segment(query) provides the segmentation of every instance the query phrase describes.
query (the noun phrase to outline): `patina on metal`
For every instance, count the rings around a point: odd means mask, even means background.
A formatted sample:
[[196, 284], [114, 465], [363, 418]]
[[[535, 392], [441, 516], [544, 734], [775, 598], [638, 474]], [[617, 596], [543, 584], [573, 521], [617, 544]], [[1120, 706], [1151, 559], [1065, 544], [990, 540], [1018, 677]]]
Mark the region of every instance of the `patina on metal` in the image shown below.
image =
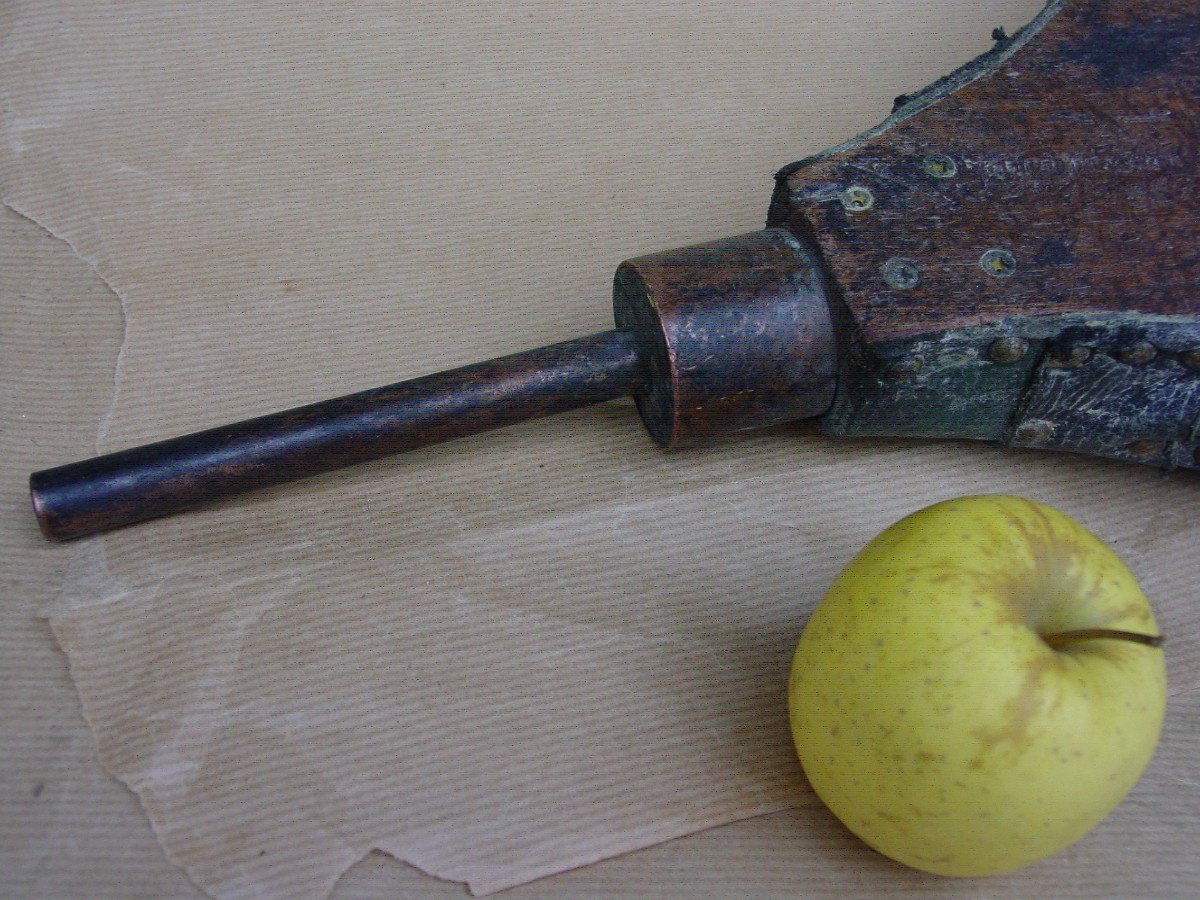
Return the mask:
[[1171, 468], [1200, 468], [1200, 201], [1195, 181], [1200, 149], [1200, 0], [1053, 0], [1033, 22], [1012, 37], [997, 32], [994, 49], [921, 92], [902, 95], [892, 116], [860, 137], [780, 171], [764, 231], [630, 260], [619, 266], [613, 287], [617, 330], [33, 474], [30, 481], [35, 511], [46, 537], [63, 540], [175, 512], [216, 498], [614, 398], [633, 395], [649, 432], [665, 448], [683, 447], [737, 431], [813, 417], [829, 435], [970, 438], [1012, 447], [1063, 450]]
[[170, 514], [209, 500], [295, 479], [627, 395], [644, 384], [645, 360], [638, 341], [629, 331], [616, 330], [321, 402], [36, 473], [29, 479], [34, 508], [45, 536], [59, 541]]
[[814, 252], [797, 236], [782, 228], [772, 228], [721, 241], [628, 260], [619, 267], [614, 282], [614, 309], [617, 325], [639, 333], [651, 363], [648, 390], [638, 397], [638, 408], [648, 429], [659, 445], [673, 449], [704, 442], [726, 434], [819, 416], [830, 408], [835, 394], [838, 352], [825, 280]]
[[820, 415], [830, 407], [835, 391], [837, 360], [833, 328], [819, 263], [800, 237], [778, 228], [632, 260], [619, 268], [614, 288], [615, 330], [35, 473], [29, 480], [33, 505], [44, 535], [53, 540], [70, 539], [174, 513], [215, 499], [621, 397], [633, 396], [653, 438], [673, 449], [731, 432]]

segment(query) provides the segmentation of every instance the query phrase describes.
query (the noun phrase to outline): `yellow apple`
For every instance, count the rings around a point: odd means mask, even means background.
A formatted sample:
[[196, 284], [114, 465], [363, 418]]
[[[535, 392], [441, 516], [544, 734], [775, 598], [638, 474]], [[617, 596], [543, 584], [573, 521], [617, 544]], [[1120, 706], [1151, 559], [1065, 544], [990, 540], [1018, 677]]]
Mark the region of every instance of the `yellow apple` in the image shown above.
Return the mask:
[[1012, 870], [1059, 851], [1082, 837], [1110, 813], [1139, 779], [1158, 741], [1165, 705], [1165, 668], [1155, 620], [1143, 592], [1119, 557], [1082, 526], [1051, 508], [1020, 498], [994, 495], [953, 499], [913, 514], [880, 534], [840, 574], [806, 626], [795, 656], [789, 688], [790, 719], [802, 766], [818, 796], [850, 829], [877, 850], [910, 866], [946, 875], [983, 875]]

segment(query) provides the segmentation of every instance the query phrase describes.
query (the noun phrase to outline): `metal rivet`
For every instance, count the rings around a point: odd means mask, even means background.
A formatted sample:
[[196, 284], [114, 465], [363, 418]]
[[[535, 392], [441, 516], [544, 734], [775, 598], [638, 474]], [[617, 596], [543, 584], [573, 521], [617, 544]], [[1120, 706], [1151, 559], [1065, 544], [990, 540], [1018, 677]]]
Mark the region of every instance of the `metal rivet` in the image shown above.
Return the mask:
[[1080, 366], [1089, 361], [1092, 355], [1091, 348], [1081, 345], [1072, 345], [1068, 346], [1057, 346], [1052, 348], [1047, 358], [1047, 365], [1063, 368], [1072, 368]]
[[1179, 358], [1181, 363], [1188, 368], [1196, 371], [1200, 371], [1200, 348], [1194, 348], [1181, 353]]
[[1049, 440], [1054, 434], [1057, 428], [1056, 424], [1047, 420], [1029, 420], [1020, 424], [1014, 434], [1014, 439], [1019, 442], [1027, 444], [1040, 444]]
[[992, 277], [1011, 277], [1017, 269], [1017, 262], [1012, 253], [1003, 249], [990, 249], [981, 256], [979, 264], [983, 271]]
[[1010, 364], [1016, 362], [1025, 356], [1029, 348], [1028, 342], [1016, 336], [1007, 336], [994, 341], [988, 349], [988, 357], [991, 361], [1001, 364]]
[[906, 290], [915, 287], [920, 279], [920, 269], [916, 262], [910, 259], [901, 257], [894, 257], [885, 262], [881, 270], [886, 283], [891, 287], [897, 290]]
[[958, 173], [958, 167], [953, 158], [943, 155], [931, 155], [924, 158], [923, 165], [924, 171], [929, 175], [935, 178], [942, 179], [954, 178]]
[[874, 206], [875, 198], [870, 189], [861, 185], [852, 185], [845, 190], [841, 197], [842, 204], [847, 211], [854, 212], [861, 212], [869, 210]]
[[1165, 450], [1166, 446], [1166, 442], [1159, 439], [1149, 438], [1145, 438], [1132, 442], [1126, 446], [1126, 452], [1135, 457], [1144, 458], [1152, 457], [1161, 455]]
[[1142, 341], [1116, 351], [1116, 356], [1120, 361], [1132, 366], [1140, 366], [1145, 365], [1154, 360], [1158, 352], [1154, 345], [1146, 341]]

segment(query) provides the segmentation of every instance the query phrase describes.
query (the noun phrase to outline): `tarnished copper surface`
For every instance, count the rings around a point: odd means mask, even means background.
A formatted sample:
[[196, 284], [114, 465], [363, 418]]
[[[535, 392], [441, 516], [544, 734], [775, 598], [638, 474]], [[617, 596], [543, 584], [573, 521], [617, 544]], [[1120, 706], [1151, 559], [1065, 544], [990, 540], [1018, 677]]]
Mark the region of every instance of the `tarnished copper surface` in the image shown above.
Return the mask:
[[787, 229], [767, 229], [720, 241], [637, 258], [623, 263], [615, 277], [614, 306], [617, 324], [643, 334], [652, 373], [650, 392], [639, 397], [639, 409], [651, 434], [662, 445], [675, 448], [730, 433], [824, 414], [832, 402], [836, 383], [837, 351], [823, 276], [814, 255]]
[[173, 513], [210, 500], [477, 433], [634, 393], [645, 384], [642, 356], [635, 337], [630, 332], [612, 331], [517, 354], [35, 473], [29, 479], [34, 510], [45, 537], [55, 540], [69, 539]]
[[773, 229], [701, 247], [686, 248], [624, 264], [616, 279], [617, 330], [35, 473], [30, 480], [33, 506], [44, 534], [55, 541], [73, 538], [173, 513], [211, 500], [626, 395], [635, 394], [652, 434], [669, 447], [725, 432], [817, 415], [830, 406], [837, 360], [817, 262], [788, 231]]

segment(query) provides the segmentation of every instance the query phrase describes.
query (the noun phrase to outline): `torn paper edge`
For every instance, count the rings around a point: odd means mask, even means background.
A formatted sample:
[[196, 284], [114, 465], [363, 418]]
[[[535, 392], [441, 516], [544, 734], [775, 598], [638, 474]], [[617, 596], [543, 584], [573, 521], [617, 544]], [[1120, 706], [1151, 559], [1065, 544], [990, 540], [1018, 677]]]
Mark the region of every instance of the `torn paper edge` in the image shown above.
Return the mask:
[[[42, 614], [49, 619], [72, 609], [109, 603], [127, 594], [126, 587], [111, 575], [105, 556], [103, 538], [80, 542], [70, 547], [68, 560], [55, 599]], [[119, 395], [120, 370], [128, 339], [128, 317], [123, 295], [97, 267], [97, 258], [84, 253], [75, 240], [56, 229], [22, 203], [9, 196], [0, 196], [0, 203], [17, 215], [33, 223], [51, 237], [67, 246], [109, 290], [118, 302], [121, 324], [121, 335], [113, 366], [113, 390], [107, 408], [97, 421], [97, 432], [93, 445], [96, 453], [114, 415]], [[103, 585], [99, 598], [95, 596], [95, 584]], [[83, 588], [86, 582], [92, 589]]]
[[[112, 575], [107, 565], [103, 538], [93, 538], [68, 547], [69, 556], [55, 598], [40, 616], [48, 621], [56, 643], [61, 651], [92, 742], [94, 756], [107, 773], [136, 796], [163, 854], [200, 891], [206, 893], [164, 843], [161, 825], [155, 819], [141, 794], [132, 783], [105, 763], [98, 736], [99, 731], [86, 697], [80, 689], [73, 667], [70, 643], [64, 632], [64, 620], [73, 610], [102, 606], [129, 596], [126, 586]], [[117, 301], [121, 320], [121, 336], [113, 367], [113, 391], [106, 410], [97, 420], [94, 446], [97, 452], [113, 418], [118, 401], [120, 369], [128, 338], [128, 318], [123, 295], [98, 268], [96, 259], [84, 253], [70, 237], [51, 226], [22, 203], [9, 196], [2, 196], [0, 203], [19, 216], [33, 223], [51, 237], [67, 246], [105, 285]]]
[[629, 833], [637, 836], [621, 842], [620, 849], [578, 854], [567, 862], [541, 866], [507, 878], [484, 873], [476, 874], [462, 871], [463, 865], [445, 864], [425, 859], [421, 851], [375, 845], [374, 849], [416, 869], [424, 875], [443, 881], [464, 885], [472, 896], [484, 897], [605, 862], [728, 826], [783, 812], [795, 806], [781, 805], [701, 826], [679, 822], [666, 827], [652, 827]]
[[86, 254], [72, 237], [54, 227], [23, 204], [10, 196], [0, 196], [0, 203], [16, 214], [36, 225], [49, 235], [67, 246], [77, 258], [81, 260], [109, 290], [117, 300], [120, 318], [121, 335], [113, 366], [113, 391], [107, 409], [98, 420], [94, 448], [98, 454], [112, 423], [120, 394], [120, 378], [128, 341], [128, 323], [127, 298], [100, 269], [97, 256]]

